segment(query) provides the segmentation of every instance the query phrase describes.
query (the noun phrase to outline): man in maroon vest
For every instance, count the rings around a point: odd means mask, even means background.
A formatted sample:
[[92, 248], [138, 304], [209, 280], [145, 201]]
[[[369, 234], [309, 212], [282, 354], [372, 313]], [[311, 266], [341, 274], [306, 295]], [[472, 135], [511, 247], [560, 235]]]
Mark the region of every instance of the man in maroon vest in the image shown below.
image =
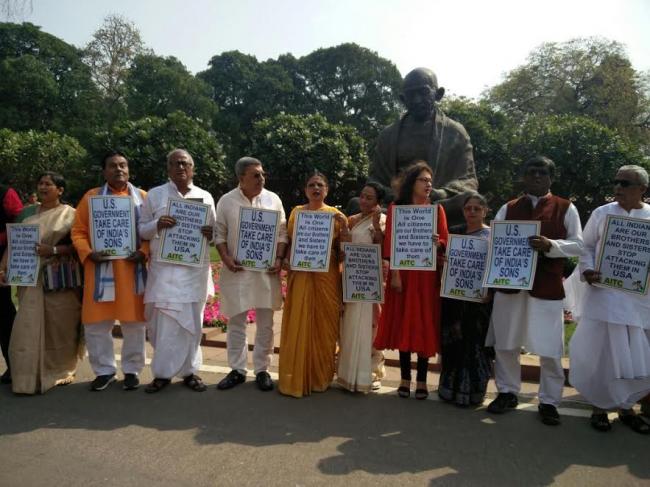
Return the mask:
[[557, 408], [561, 402], [563, 386], [565, 378], [561, 362], [563, 351], [563, 303], [564, 293], [562, 281], [564, 264], [567, 257], [578, 256], [582, 253], [583, 243], [579, 215], [574, 205], [567, 200], [551, 194], [549, 190], [555, 174], [555, 163], [547, 157], [537, 156], [524, 162], [522, 178], [525, 194], [505, 204], [496, 215], [495, 220], [533, 220], [541, 222], [541, 234], [529, 238], [529, 245], [539, 253], [532, 291], [496, 290], [487, 344], [494, 346], [496, 355], [495, 370], [495, 380], [499, 395], [488, 407], [489, 412], [499, 414], [516, 407], [518, 403], [517, 396], [521, 384], [519, 356], [521, 347], [540, 356], [539, 414], [544, 424], [555, 425], [561, 423]]

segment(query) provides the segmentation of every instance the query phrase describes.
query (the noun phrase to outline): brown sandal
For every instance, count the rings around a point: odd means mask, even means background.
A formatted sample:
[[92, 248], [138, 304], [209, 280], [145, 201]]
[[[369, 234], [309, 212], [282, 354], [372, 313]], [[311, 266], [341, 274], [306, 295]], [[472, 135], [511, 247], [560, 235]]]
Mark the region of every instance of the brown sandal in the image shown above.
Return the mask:
[[146, 393], [154, 393], [158, 392], [164, 388], [171, 383], [171, 379], [155, 378], [151, 383], [147, 385], [144, 389]]
[[207, 390], [207, 387], [199, 376], [193, 374], [183, 378], [184, 385], [196, 392], [203, 392]]

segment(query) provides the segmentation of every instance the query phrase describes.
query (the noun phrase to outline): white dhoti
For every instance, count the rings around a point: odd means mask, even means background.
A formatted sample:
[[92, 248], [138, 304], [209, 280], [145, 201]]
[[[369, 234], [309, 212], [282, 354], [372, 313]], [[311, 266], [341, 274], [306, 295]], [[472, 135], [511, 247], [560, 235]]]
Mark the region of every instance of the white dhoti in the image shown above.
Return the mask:
[[565, 378], [561, 362], [564, 338], [563, 307], [563, 300], [546, 300], [533, 297], [527, 292], [523, 291], [515, 294], [495, 293], [493, 310], [485, 345], [494, 347], [496, 356], [495, 367], [495, 382], [499, 392], [519, 393], [521, 384], [520, 355], [521, 346], [528, 351], [540, 356], [540, 383], [538, 398], [541, 403], [558, 406], [561, 401]]
[[650, 331], [641, 327], [615, 324], [583, 317], [578, 326], [570, 342], [570, 354], [571, 366], [569, 378], [571, 383], [590, 404], [602, 409], [628, 409], [650, 392]]
[[[267, 371], [270, 365], [273, 352], [273, 310], [268, 308], [256, 308], [256, 328], [255, 341], [253, 355], [253, 362], [255, 374], [263, 371]], [[247, 367], [248, 347], [246, 329], [248, 312], [244, 312], [231, 317], [228, 322], [227, 335], [227, 344], [228, 362], [231, 369], [236, 370], [245, 375], [247, 371]]]
[[149, 338], [154, 350], [154, 355], [151, 365], [153, 377], [161, 379], [170, 379], [176, 376], [183, 378], [196, 373], [202, 364], [202, 354], [200, 346], [202, 335], [202, 319], [205, 302], [196, 303], [145, 303], [145, 311], [148, 321]]
[[145, 365], [145, 323], [139, 322], [133, 322], [122, 324], [114, 320], [108, 320], [84, 325], [85, 340], [90, 364], [96, 376], [115, 374], [117, 370], [114, 351], [114, 344], [112, 334], [112, 330], [115, 324], [120, 324], [123, 339], [121, 353], [122, 372], [126, 374], [139, 374]]

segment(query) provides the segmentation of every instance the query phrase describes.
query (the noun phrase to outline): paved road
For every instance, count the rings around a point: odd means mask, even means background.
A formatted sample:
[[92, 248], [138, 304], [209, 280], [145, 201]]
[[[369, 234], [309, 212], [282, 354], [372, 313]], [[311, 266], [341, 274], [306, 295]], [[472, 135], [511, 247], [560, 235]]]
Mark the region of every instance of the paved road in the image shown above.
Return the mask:
[[[89, 393], [90, 370], [84, 361], [75, 384], [54, 389], [43, 396], [14, 397], [7, 386], [0, 387], [0, 486], [89, 486], [328, 485], [481, 485], [564, 485], [615, 486], [650, 485], [650, 438], [635, 434], [616, 422], [611, 434], [600, 434], [587, 427], [584, 410], [568, 410], [559, 429], [545, 426], [538, 421], [532, 405], [501, 417], [488, 416], [484, 410], [463, 410], [433, 400], [423, 401], [397, 399], [392, 391], [360, 397], [335, 389], [300, 400], [284, 397], [275, 392], [262, 393], [250, 382], [231, 391], [217, 391], [213, 386], [206, 393], [195, 393], [178, 383], [153, 396], [142, 391], [124, 392], [118, 382], [102, 393]], [[212, 365], [202, 374], [207, 383], [217, 383], [226, 368]], [[143, 380], [150, 379], [147, 367]]]

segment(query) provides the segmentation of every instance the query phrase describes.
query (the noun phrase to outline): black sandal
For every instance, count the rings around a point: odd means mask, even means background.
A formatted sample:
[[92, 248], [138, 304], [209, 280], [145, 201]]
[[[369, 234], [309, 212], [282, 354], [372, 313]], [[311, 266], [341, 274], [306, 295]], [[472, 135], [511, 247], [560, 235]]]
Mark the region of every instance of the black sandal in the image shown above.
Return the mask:
[[410, 396], [410, 387], [406, 386], [399, 386], [397, 390], [398, 396], [401, 398], [409, 398]]
[[184, 385], [196, 392], [203, 392], [207, 390], [207, 387], [199, 376], [193, 374], [183, 378]]
[[598, 431], [602, 432], [606, 432], [611, 430], [611, 424], [608, 417], [608, 413], [592, 413], [590, 419], [590, 423], [592, 427]]
[[146, 393], [154, 393], [158, 392], [167, 386], [171, 383], [171, 379], [155, 378], [151, 383], [147, 385], [144, 389]]
[[650, 434], [650, 426], [640, 417], [634, 413], [630, 414], [619, 414], [619, 420], [624, 424], [629, 427], [634, 431], [641, 434], [645, 435]]
[[416, 389], [415, 394], [415, 398], [419, 400], [424, 400], [428, 398], [429, 394], [428, 390], [426, 389]]

